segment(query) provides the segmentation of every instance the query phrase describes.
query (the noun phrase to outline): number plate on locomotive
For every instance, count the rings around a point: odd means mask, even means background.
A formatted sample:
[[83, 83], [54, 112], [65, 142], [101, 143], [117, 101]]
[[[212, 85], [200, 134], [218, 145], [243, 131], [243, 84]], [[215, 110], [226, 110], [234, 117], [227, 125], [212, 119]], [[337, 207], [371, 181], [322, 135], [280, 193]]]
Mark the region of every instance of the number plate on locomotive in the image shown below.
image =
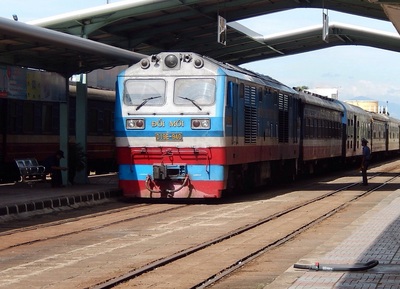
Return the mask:
[[156, 133], [155, 135], [156, 141], [163, 142], [170, 142], [183, 141], [183, 138], [182, 133]]

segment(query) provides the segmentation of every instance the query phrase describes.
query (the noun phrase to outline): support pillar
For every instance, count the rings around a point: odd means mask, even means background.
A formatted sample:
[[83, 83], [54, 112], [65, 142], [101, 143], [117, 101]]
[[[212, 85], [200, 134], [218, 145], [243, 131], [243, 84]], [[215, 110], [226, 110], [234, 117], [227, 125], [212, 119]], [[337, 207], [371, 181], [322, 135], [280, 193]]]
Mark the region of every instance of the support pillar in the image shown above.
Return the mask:
[[[69, 96], [68, 98], [69, 92], [69, 82], [66, 76], [66, 88], [65, 86], [66, 92], [66, 102], [60, 102], [60, 109], [59, 113], [60, 121], [59, 126], [60, 124], [59, 131], [59, 145], [60, 149], [64, 152], [64, 157], [60, 161], [60, 166], [68, 167], [68, 158], [69, 152], [68, 153], [69, 130]], [[62, 181], [63, 185], [68, 185], [68, 171], [61, 171], [62, 177]]]
[[[80, 80], [76, 84], [76, 121], [75, 125], [76, 129], [76, 143], [81, 145], [85, 154], [87, 153], [87, 95], [87, 91], [86, 74], [80, 74]], [[75, 181], [77, 183], [83, 184], [88, 183], [88, 179], [87, 166], [82, 171], [76, 172]]]

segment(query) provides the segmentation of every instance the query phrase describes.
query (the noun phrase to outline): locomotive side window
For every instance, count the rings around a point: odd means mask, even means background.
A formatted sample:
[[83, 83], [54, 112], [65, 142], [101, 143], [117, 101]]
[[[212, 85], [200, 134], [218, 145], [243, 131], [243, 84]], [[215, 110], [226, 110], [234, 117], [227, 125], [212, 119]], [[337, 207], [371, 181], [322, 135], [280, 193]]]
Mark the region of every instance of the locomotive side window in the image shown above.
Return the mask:
[[243, 83], [240, 83], [240, 87], [239, 96], [240, 98], [244, 98], [245, 92], [245, 88]]
[[165, 102], [165, 96], [166, 84], [164, 80], [158, 79], [130, 79], [125, 82], [125, 88], [123, 100], [124, 104], [130, 106], [144, 106], [142, 105], [151, 106], [162, 106]]
[[198, 106], [211, 105], [215, 103], [216, 85], [214, 79], [178, 79], [175, 81], [174, 92], [174, 103], [178, 105], [193, 106]]
[[231, 81], [228, 82], [226, 97], [227, 95], [226, 102], [226, 106], [229, 107], [233, 107], [234, 99], [234, 91], [236, 87], [234, 83]]

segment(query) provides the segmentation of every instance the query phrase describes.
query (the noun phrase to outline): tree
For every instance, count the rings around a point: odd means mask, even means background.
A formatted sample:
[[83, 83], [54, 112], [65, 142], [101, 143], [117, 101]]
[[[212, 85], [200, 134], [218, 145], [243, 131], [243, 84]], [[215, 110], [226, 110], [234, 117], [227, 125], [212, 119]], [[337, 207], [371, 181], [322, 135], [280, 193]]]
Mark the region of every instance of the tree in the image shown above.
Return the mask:
[[294, 88], [299, 91], [304, 91], [309, 89], [309, 87], [304, 85], [302, 86], [298, 86]]

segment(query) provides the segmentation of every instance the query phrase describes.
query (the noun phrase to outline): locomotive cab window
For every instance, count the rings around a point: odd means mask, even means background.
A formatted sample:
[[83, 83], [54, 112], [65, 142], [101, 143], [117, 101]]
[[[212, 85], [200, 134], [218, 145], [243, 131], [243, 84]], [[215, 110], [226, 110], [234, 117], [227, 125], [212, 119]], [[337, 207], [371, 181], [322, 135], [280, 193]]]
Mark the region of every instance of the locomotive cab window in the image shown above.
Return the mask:
[[205, 106], [214, 104], [215, 100], [216, 86], [214, 79], [178, 79], [175, 81], [174, 92], [174, 103], [178, 105], [189, 106], [195, 106], [201, 109], [201, 106]]
[[162, 106], [165, 102], [165, 96], [166, 84], [164, 80], [158, 79], [130, 79], [125, 82], [125, 90], [123, 100], [125, 105], [132, 106]]

